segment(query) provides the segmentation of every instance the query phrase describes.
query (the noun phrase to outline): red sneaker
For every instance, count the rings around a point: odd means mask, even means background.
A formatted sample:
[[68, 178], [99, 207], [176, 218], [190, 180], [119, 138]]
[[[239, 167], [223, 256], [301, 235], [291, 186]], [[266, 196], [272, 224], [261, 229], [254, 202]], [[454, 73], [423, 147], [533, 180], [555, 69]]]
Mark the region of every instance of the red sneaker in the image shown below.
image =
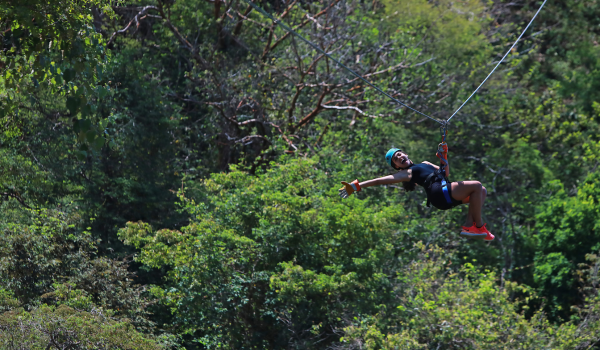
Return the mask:
[[484, 240], [489, 241], [493, 241], [495, 238], [495, 236], [488, 231], [486, 227], [486, 226], [485, 222], [482, 226], [482, 227], [477, 228], [479, 231], [486, 234], [486, 236], [484, 239]]
[[[459, 234], [468, 238], [479, 238], [479, 239], [483, 238], [483, 239], [487, 238], [488, 232], [487, 234], [487, 230], [482, 232], [481, 228], [477, 228], [475, 224], [473, 222], [473, 225], [469, 227], [462, 226], [462, 232]], [[485, 225], [481, 227], [485, 228]]]

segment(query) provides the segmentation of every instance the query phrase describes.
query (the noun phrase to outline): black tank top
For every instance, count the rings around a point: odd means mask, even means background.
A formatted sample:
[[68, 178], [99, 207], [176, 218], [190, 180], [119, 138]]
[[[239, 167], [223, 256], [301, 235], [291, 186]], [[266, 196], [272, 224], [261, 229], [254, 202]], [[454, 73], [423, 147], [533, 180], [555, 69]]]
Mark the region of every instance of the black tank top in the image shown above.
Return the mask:
[[419, 164], [415, 164], [411, 165], [408, 169], [412, 169], [412, 175], [410, 183], [415, 183], [421, 186], [423, 186], [428, 176], [436, 170], [433, 166], [425, 163], [421, 163]]

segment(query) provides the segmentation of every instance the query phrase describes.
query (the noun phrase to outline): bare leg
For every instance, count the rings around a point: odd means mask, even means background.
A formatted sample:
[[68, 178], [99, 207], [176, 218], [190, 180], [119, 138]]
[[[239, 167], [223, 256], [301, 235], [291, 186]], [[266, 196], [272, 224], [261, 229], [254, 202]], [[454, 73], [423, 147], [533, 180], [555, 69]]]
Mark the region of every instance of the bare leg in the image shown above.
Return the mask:
[[[471, 210], [471, 208], [469, 208], [469, 212], [468, 212], [465, 224], [465, 227], [469, 227], [473, 225], [474, 219]], [[482, 195], [482, 208], [484, 203], [487, 196], [487, 189], [483, 186], [482, 185], [483, 190]], [[471, 196], [469, 196], [462, 200], [463, 205], [469, 203], [470, 197]]]
[[455, 200], [459, 200], [465, 203], [469, 203], [469, 209], [465, 224], [466, 227], [471, 227], [474, 221], [478, 228], [483, 225], [481, 214], [483, 204], [487, 195], [487, 190], [477, 181], [463, 181], [459, 182], [455, 182], [451, 183], [452, 196]]

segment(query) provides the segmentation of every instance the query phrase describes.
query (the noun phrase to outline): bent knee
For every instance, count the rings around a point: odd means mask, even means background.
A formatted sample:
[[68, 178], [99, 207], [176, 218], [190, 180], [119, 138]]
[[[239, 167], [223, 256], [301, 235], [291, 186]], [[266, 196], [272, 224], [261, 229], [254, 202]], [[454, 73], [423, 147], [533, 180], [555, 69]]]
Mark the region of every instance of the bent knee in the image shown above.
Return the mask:
[[487, 196], [487, 190], [485, 186], [482, 186], [483, 195], [486, 196]]

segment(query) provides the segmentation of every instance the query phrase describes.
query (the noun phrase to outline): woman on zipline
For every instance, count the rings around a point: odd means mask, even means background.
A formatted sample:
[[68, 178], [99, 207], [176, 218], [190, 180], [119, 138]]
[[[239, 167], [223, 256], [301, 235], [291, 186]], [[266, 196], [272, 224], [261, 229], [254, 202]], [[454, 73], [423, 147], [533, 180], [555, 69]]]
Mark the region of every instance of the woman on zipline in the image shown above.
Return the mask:
[[402, 182], [405, 190], [413, 191], [417, 184], [425, 188], [427, 195], [427, 204], [431, 203], [437, 208], [443, 210], [450, 209], [461, 204], [470, 204], [465, 224], [462, 228], [461, 235], [470, 238], [481, 238], [487, 241], [492, 241], [495, 237], [486, 228], [482, 220], [481, 213], [487, 192], [479, 181], [464, 181], [447, 183], [446, 179], [449, 174], [449, 168], [447, 160], [447, 145], [443, 143], [437, 155], [441, 159], [442, 166], [440, 167], [426, 161], [415, 165], [402, 150], [395, 148], [390, 149], [385, 156], [387, 163], [399, 172], [395, 174], [362, 182], [354, 181], [350, 183], [341, 182], [345, 186], [339, 190], [341, 198], [346, 198], [353, 193], [359, 191], [363, 188], [379, 185], [384, 185]]

